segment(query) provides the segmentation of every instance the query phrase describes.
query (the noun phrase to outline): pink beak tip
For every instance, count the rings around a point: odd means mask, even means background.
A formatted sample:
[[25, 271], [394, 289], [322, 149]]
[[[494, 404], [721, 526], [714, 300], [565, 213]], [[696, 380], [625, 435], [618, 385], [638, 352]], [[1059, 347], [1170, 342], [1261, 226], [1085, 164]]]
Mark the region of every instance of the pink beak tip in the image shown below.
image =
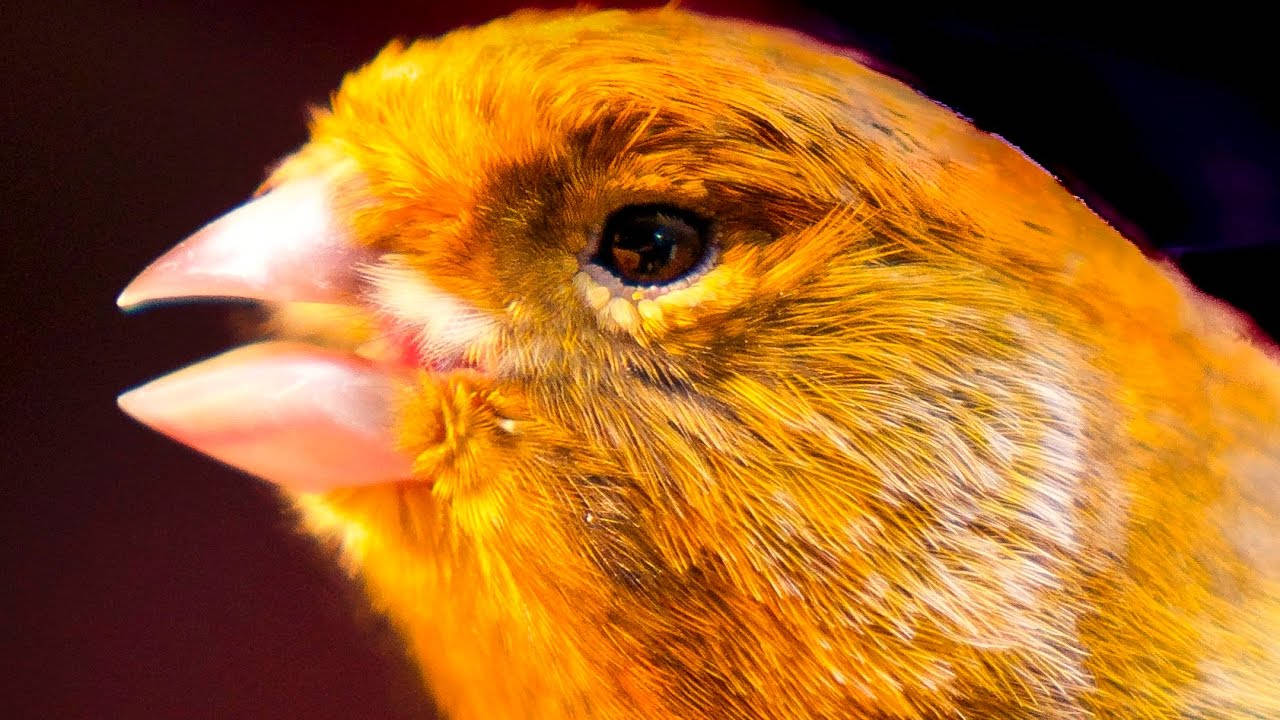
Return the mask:
[[[124, 392], [116, 398], [119, 408], [138, 422], [225, 463], [293, 491], [308, 492], [401, 480], [411, 475], [412, 461], [396, 448], [390, 402], [396, 380], [385, 371], [351, 354], [293, 342], [267, 341], [234, 349]], [[120, 309], [131, 310], [158, 303], [200, 299], [219, 299], [268, 302], [345, 302], [359, 281], [358, 269], [370, 259], [369, 252], [351, 244], [344, 229], [332, 218], [327, 180], [320, 178], [278, 187], [214, 221], [160, 257], [130, 281], [115, 300]]]

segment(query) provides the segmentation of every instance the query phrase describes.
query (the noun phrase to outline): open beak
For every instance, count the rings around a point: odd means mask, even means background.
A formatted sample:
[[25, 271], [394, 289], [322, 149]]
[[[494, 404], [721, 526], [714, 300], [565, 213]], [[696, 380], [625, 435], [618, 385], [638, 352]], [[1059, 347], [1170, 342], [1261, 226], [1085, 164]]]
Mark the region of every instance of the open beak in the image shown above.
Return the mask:
[[[409, 479], [412, 458], [396, 449], [390, 414], [397, 375], [391, 368], [352, 354], [295, 342], [269, 341], [238, 348], [175, 372], [122, 394], [117, 401], [125, 412], [150, 427], [216, 459], [293, 491], [316, 492], [336, 488]], [[352, 242], [331, 211], [330, 184], [323, 179], [292, 180], [218, 219], [158, 258], [130, 283], [117, 301], [125, 310], [156, 301], [209, 298], [242, 298], [274, 303], [354, 304], [360, 293], [360, 270], [374, 259]]]

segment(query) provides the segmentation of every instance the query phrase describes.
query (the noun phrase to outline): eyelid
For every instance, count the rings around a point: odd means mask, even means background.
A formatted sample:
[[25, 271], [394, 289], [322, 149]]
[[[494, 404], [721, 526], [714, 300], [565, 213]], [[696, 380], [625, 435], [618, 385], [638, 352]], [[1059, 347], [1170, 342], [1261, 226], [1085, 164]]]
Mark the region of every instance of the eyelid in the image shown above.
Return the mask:
[[[720, 254], [720, 235], [718, 227], [712, 218], [674, 204], [658, 201], [621, 205], [611, 211], [599, 222], [590, 227], [583, 248], [577, 255], [579, 269], [594, 283], [609, 291], [610, 296], [631, 299], [653, 299], [670, 292], [690, 287], [716, 265]], [[604, 241], [604, 234], [612, 218], [623, 211], [652, 207], [655, 218], [664, 222], [677, 223], [704, 234], [705, 244], [703, 255], [694, 266], [678, 279], [669, 283], [646, 285], [630, 284], [595, 261]]]
[[668, 284], [644, 286], [627, 284], [611, 272], [591, 260], [595, 253], [579, 254], [579, 266], [593, 281], [609, 290], [614, 296], [632, 298], [639, 292], [642, 298], [653, 299], [669, 292], [689, 287], [695, 283], [711, 269], [719, 258], [719, 247], [713, 235], [709, 240], [706, 252], [698, 264], [681, 278]]
[[720, 238], [715, 224], [708, 222], [706, 248], [704, 255], [695, 266], [679, 279], [670, 283], [659, 285], [634, 285], [623, 282], [621, 278], [593, 261], [593, 257], [598, 253], [603, 231], [603, 224], [593, 231], [584, 250], [577, 255], [580, 270], [598, 285], [608, 290], [612, 296], [633, 299], [653, 299], [673, 291], [690, 287], [715, 266], [720, 256]]

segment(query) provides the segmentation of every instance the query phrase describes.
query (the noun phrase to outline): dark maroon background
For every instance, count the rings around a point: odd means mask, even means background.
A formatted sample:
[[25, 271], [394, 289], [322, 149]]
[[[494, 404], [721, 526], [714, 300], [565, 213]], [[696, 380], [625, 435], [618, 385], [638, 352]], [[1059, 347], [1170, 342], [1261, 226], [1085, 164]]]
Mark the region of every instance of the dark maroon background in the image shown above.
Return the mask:
[[[310, 541], [294, 534], [286, 511], [267, 486], [206, 460], [133, 424], [116, 410], [113, 396], [126, 387], [228, 346], [225, 307], [162, 308], [126, 318], [112, 306], [117, 290], [156, 253], [247, 196], [272, 161], [302, 142], [306, 103], [323, 101], [345, 71], [368, 58], [390, 37], [430, 34], [504, 13], [514, 3], [384, 4], [286, 1], [264, 10], [249, 2], [66, 2], [56, 6], [10, 0], [1, 6], [0, 89], [5, 186], [0, 201], [3, 314], [0, 566], [0, 718], [422, 718], [426, 699], [385, 622], [365, 611], [356, 589]], [[759, 1], [737, 10], [866, 49], [930, 94], [1013, 141], [1092, 200], [1105, 197], [1113, 216], [1154, 245], [1176, 249], [1193, 280], [1251, 312], [1275, 335], [1279, 317], [1266, 305], [1280, 262], [1280, 117], [1264, 103], [1275, 86], [1271, 25], [1219, 3], [1193, 14], [1125, 18], [1082, 6], [1045, 18], [898, 3], [846, 11], [782, 10]]]

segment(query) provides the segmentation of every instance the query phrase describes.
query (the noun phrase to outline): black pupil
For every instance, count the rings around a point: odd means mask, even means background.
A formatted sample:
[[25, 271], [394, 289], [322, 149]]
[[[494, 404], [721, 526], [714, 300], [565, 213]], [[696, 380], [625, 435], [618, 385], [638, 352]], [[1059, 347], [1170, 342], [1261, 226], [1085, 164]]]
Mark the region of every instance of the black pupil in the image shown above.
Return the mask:
[[661, 284], [675, 281], [693, 269], [702, 258], [706, 249], [706, 222], [686, 211], [668, 206], [648, 205], [627, 207], [613, 214], [607, 221], [602, 235], [600, 248], [594, 260], [624, 281], [633, 284]]

